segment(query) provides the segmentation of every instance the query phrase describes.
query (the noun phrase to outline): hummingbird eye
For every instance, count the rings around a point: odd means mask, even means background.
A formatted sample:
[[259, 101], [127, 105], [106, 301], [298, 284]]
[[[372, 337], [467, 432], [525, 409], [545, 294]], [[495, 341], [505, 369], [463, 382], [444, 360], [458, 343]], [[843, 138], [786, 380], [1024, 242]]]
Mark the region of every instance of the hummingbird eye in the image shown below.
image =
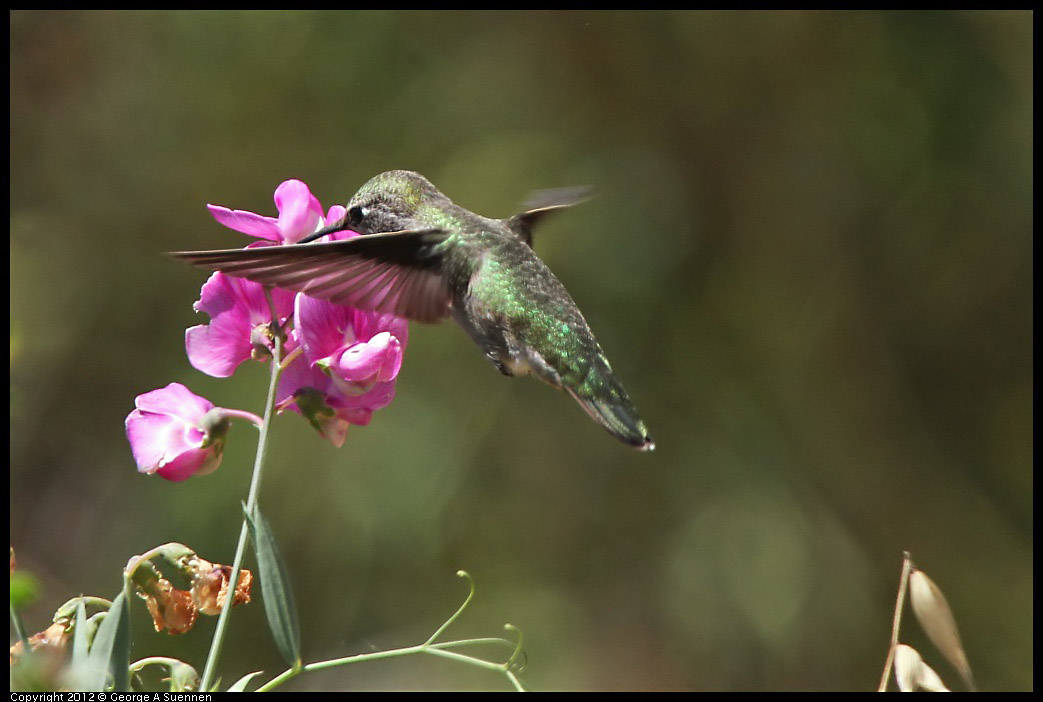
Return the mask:
[[368, 209], [360, 206], [354, 206], [349, 209], [347, 213], [349, 221], [354, 224], [360, 223], [365, 217]]

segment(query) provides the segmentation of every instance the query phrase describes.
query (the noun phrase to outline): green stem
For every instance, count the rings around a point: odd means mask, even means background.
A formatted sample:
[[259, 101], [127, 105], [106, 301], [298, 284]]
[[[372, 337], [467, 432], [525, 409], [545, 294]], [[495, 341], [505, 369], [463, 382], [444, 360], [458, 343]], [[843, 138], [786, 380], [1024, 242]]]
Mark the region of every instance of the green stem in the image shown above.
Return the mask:
[[[457, 571], [457, 576], [467, 579], [469, 586], [469, 593], [458, 609], [422, 644], [397, 649], [361, 654], [318, 662], [289, 669], [258, 688], [257, 692], [269, 691], [288, 681], [303, 672], [319, 670], [362, 662], [420, 654], [429, 654], [468, 664], [485, 669], [503, 673], [517, 691], [526, 691], [520, 681], [511, 669], [521, 652], [522, 644], [521, 631], [509, 624], [505, 625], [506, 629], [515, 633], [518, 637], [515, 643], [502, 638], [481, 638], [436, 643], [436, 639], [459, 617], [471, 602], [475, 594], [475, 586], [473, 578], [465, 571]], [[448, 650], [453, 648], [488, 644], [505, 645], [514, 649], [508, 660], [502, 664]]]
[[24, 654], [28, 655], [30, 651], [30, 647], [24, 624], [13, 603], [10, 605], [11, 619], [16, 633], [17, 639], [21, 641], [23, 645], [23, 650]]
[[469, 593], [456, 612], [439, 627], [422, 646], [427, 646], [431, 644], [460, 616], [470, 603], [475, 594], [475, 586], [473, 578], [465, 571], [461, 570], [457, 572], [457, 576], [467, 579], [469, 586]]
[[506, 642], [502, 639], [483, 639], [479, 640], [449, 642], [434, 645], [427, 643], [396, 649], [360, 654], [308, 664], [296, 669], [288, 669], [256, 690], [258, 692], [269, 691], [302, 673], [358, 663], [422, 654], [428, 654], [453, 660], [496, 672], [505, 673], [517, 689], [522, 689], [517, 679], [508, 669], [508, 664], [491, 662], [483, 659], [447, 650], [451, 646], [472, 645], [476, 643]]
[[[259, 428], [258, 444], [247, 502], [247, 511], [252, 513], [257, 501], [266, 453], [269, 431], [275, 411], [275, 404], [278, 381], [282, 371], [281, 362], [283, 347], [283, 341], [280, 331], [276, 329], [271, 367], [271, 376], [263, 420]], [[230, 576], [227, 596], [221, 610], [199, 688], [202, 691], [209, 691], [212, 684], [218, 659], [223, 645], [240, 571], [244, 557], [249, 534], [248, 523], [244, 517]], [[265, 288], [270, 307], [274, 308], [269, 289]], [[273, 325], [277, 325], [277, 318], [273, 313]]]
[[149, 665], [164, 665], [169, 668], [175, 665], [184, 664], [178, 659], [160, 656], [152, 656], [137, 660], [130, 665], [130, 669], [133, 673], [139, 671]]

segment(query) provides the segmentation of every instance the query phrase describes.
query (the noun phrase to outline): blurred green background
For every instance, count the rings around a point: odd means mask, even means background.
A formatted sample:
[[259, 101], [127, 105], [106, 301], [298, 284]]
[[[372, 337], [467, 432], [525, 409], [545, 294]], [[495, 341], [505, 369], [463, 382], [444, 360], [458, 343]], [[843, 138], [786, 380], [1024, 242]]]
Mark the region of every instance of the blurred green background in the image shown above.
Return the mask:
[[[256, 435], [236, 424], [220, 471], [179, 484], [137, 475], [122, 427], [136, 395], [178, 380], [219, 405], [261, 411], [267, 368], [247, 363], [228, 381], [202, 376], [184, 358], [184, 329], [207, 320], [190, 309], [207, 275], [162, 257], [163, 250], [240, 247], [247, 239], [213, 222], [207, 202], [274, 215], [272, 192], [287, 177], [305, 180], [325, 206], [344, 202], [369, 176], [394, 167], [421, 171], [457, 203], [488, 216], [508, 216], [532, 189], [593, 183], [601, 197], [542, 226], [534, 246], [575, 297], [657, 440], [654, 454], [638, 454], [612, 439], [566, 396], [530, 379], [505, 380], [455, 325], [413, 326], [395, 401], [337, 451], [292, 413], [278, 420], [260, 501], [288, 559], [300, 609], [306, 661], [422, 642], [467, 593], [454, 571], [465, 568], [477, 579], [478, 598], [449, 636], [492, 636], [508, 621], [524, 630], [529, 665], [522, 678], [535, 689], [874, 689], [883, 667], [903, 550], [907, 549], [950, 599], [974, 673], [982, 689], [1032, 688], [1032, 17], [1030, 13], [407, 13], [13, 12], [11, 31], [11, 544], [45, 591], [25, 616], [31, 631], [43, 630], [56, 606], [81, 592], [112, 596], [127, 558], [165, 541], [184, 541], [210, 560], [231, 563]], [[503, 678], [438, 659], [412, 658], [303, 675], [289, 689], [505, 689]], [[222, 670], [226, 684], [251, 670], [283, 670], [259, 605], [236, 609]], [[214, 620], [181, 637], [154, 634], [139, 602], [134, 609], [135, 656], [165, 653], [202, 665]], [[903, 634], [952, 686], [961, 683], [909, 617]]]

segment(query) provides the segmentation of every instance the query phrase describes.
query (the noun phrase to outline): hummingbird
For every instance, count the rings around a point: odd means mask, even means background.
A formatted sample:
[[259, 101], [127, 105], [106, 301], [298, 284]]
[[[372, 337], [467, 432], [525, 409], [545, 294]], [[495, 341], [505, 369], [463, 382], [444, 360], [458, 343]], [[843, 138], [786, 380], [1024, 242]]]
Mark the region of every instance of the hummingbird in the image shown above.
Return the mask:
[[[653, 449], [655, 443], [569, 292], [532, 249], [532, 227], [546, 215], [586, 200], [590, 190], [584, 187], [539, 191], [526, 201], [524, 211], [506, 219], [485, 218], [455, 204], [422, 175], [413, 171], [391, 170], [373, 177], [350, 199], [343, 218], [313, 233], [298, 244], [240, 249], [173, 253], [169, 255], [193, 265], [361, 309], [387, 313], [424, 323], [434, 323], [450, 316], [463, 328], [500, 372], [510, 377], [528, 374], [569, 393], [596, 422], [622, 441], [645, 452]], [[338, 241], [309, 243], [343, 229], [363, 235]]]

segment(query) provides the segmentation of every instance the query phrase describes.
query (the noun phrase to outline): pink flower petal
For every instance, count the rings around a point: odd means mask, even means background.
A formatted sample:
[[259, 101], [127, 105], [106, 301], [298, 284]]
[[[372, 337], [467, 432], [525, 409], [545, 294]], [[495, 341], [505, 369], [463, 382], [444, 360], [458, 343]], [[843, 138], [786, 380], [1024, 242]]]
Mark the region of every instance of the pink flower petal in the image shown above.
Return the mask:
[[295, 307], [295, 327], [299, 331], [301, 345], [308, 360], [313, 363], [332, 356], [348, 342], [354, 340], [354, 332], [352, 326], [354, 315], [354, 309], [326, 301], [312, 298], [302, 294], [297, 296]]
[[389, 381], [395, 378], [401, 366], [402, 350], [399, 341], [388, 332], [384, 331], [372, 337], [369, 341], [353, 344], [341, 353], [332, 368], [342, 379], [354, 381], [367, 381], [372, 380]]
[[170, 481], [179, 482], [197, 474], [207, 474], [217, 469], [222, 461], [223, 453], [215, 446], [192, 449], [183, 452], [170, 462], [158, 468], [155, 472], [162, 477]]
[[341, 447], [345, 442], [348, 430], [350, 426], [349, 421], [338, 416], [334, 415], [333, 417], [323, 418], [320, 422], [322, 429], [322, 435], [333, 444], [337, 448]]
[[389, 314], [383, 314], [367, 311], [355, 310], [353, 321], [353, 326], [357, 340], [368, 340], [381, 332], [386, 331], [396, 338], [404, 349], [408, 339], [408, 320]]
[[342, 419], [349, 422], [353, 425], [360, 426], [365, 426], [370, 423], [373, 413], [373, 409], [337, 409], [337, 416]]
[[[325, 219], [325, 225], [331, 225], [343, 219], [346, 213], [346, 208], [342, 205], [332, 205]], [[359, 235], [356, 233], [352, 232], [352, 234]]]
[[148, 473], [153, 473], [160, 464], [168, 458], [168, 442], [172, 421], [168, 416], [155, 414], [134, 410], [128, 416], [125, 422], [126, 434], [139, 472]]
[[174, 382], [165, 387], [142, 394], [135, 398], [135, 407], [139, 410], [151, 413], [169, 415], [194, 423], [214, 406], [210, 401], [194, 394], [184, 385]]
[[295, 243], [316, 230], [322, 219], [323, 211], [320, 203], [310, 191], [307, 185], [295, 178], [281, 183], [275, 191], [275, 202], [279, 212], [278, 227], [283, 242], [289, 244]]
[[344, 392], [342, 387], [337, 384], [333, 385], [327, 393], [327, 401], [330, 406], [340, 410], [357, 410], [361, 409], [374, 410], [382, 409], [391, 403], [395, 395], [395, 382], [376, 382], [372, 387], [361, 393]]
[[277, 219], [256, 214], [252, 212], [240, 210], [232, 210], [225, 207], [207, 204], [207, 206], [212, 215], [219, 223], [236, 231], [271, 241], [280, 242], [281, 238]]
[[[209, 314], [212, 320], [206, 325], [200, 325], [186, 330], [186, 352], [193, 367], [214, 377], [229, 377], [243, 361], [251, 357], [253, 346], [252, 333], [257, 326], [271, 322], [271, 312], [262, 286], [256, 283], [215, 273], [203, 286], [199, 300], [193, 305], [196, 310]], [[281, 290], [272, 290], [272, 297], [277, 313], [283, 318], [289, 315], [293, 306], [294, 293]]]
[[248, 335], [237, 333], [229, 333], [217, 328], [220, 324], [213, 322], [208, 325], [200, 325], [187, 329], [185, 337], [186, 353], [191, 365], [198, 370], [213, 377], [230, 377], [241, 363], [250, 358], [252, 349]]

